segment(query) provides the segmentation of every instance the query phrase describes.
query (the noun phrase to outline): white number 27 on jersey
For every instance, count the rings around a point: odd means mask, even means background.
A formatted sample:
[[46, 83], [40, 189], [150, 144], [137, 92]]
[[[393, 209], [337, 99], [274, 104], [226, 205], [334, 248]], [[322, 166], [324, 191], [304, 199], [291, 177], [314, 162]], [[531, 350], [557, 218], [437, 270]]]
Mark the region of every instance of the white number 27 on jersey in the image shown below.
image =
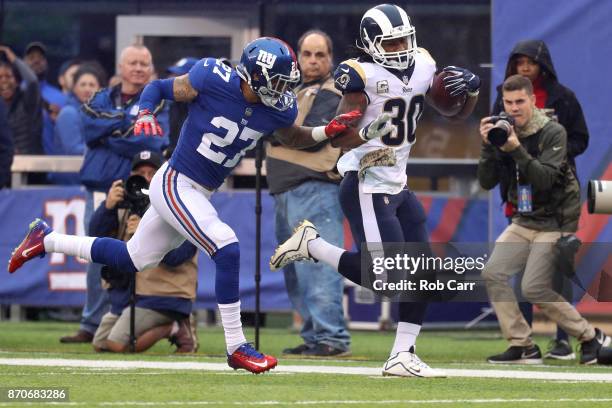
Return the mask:
[[[232, 169], [244, 155], [247, 151], [252, 149], [255, 145], [257, 141], [263, 134], [245, 126], [240, 132], [239, 126], [234, 122], [222, 116], [218, 116], [212, 119], [211, 124], [218, 128], [227, 130], [225, 136], [221, 137], [213, 133], [205, 133], [197, 150], [202, 155], [213, 162]], [[214, 150], [222, 150], [223, 148], [232, 144], [238, 135], [239, 140], [247, 141], [251, 140], [251, 142], [247, 147], [242, 149], [231, 158], [228, 158], [226, 154], [221, 151], [215, 151], [210, 148], [214, 145], [217, 148]]]

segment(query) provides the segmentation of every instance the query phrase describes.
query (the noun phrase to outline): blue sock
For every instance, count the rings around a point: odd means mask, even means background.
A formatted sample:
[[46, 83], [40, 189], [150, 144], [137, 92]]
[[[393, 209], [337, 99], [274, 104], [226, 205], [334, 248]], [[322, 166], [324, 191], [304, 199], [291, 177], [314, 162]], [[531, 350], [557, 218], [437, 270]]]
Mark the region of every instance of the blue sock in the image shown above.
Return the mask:
[[527, 302], [519, 302], [519, 308], [524, 317], [526, 322], [528, 323], [530, 327], [532, 326], [533, 318], [533, 306], [531, 303]]
[[138, 272], [132, 261], [128, 252], [126, 242], [117, 239], [109, 238], [96, 238], [92, 244], [91, 253], [92, 260], [97, 263], [107, 265], [116, 270], [126, 273], [131, 273]]
[[239, 299], [239, 279], [240, 253], [239, 244], [236, 242], [225, 246], [217, 251], [212, 258], [216, 265], [215, 291], [216, 295], [217, 303], [222, 304], [236, 303]]
[[338, 267], [338, 272], [343, 276], [358, 285], [362, 286], [362, 275], [361, 252], [350, 252], [346, 251], [341, 255], [340, 260]]
[[564, 340], [569, 342], [569, 337], [567, 333], [560, 327], [557, 324], [557, 329], [556, 340], [560, 340], [558, 341]]

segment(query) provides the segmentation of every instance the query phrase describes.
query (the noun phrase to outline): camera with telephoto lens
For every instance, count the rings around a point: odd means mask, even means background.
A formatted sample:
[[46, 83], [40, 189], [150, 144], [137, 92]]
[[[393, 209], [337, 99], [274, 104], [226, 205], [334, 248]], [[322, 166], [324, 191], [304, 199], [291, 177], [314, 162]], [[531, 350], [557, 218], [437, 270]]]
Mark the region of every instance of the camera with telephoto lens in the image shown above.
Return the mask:
[[[587, 193], [587, 209], [590, 214], [612, 214], [612, 181], [608, 180], [590, 180], [588, 184]], [[598, 352], [598, 364], [608, 365], [612, 365], [612, 347], [602, 347]]]
[[501, 114], [490, 117], [488, 122], [495, 126], [488, 131], [487, 137], [490, 143], [497, 147], [501, 147], [506, 143], [514, 125], [514, 119], [505, 112], [499, 113]]
[[612, 181], [606, 180], [590, 180], [588, 184], [587, 195], [587, 206], [589, 214], [612, 214]]
[[145, 178], [139, 175], [132, 175], [124, 182], [125, 196], [124, 200], [117, 204], [117, 208], [123, 208], [128, 209], [129, 213], [138, 215], [139, 217], [143, 216], [149, 206], [150, 202], [149, 197], [147, 192], [143, 191], [149, 189], [149, 184]]

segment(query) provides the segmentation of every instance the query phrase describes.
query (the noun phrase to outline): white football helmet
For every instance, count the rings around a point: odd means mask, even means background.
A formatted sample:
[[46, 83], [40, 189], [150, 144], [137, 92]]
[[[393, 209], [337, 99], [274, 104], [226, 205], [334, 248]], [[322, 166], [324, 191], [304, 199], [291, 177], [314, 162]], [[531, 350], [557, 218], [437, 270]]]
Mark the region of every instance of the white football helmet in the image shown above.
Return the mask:
[[[382, 4], [368, 10], [362, 18], [360, 26], [360, 35], [361, 45], [357, 43], [357, 47], [372, 57], [374, 62], [384, 67], [393, 69], [404, 70], [412, 65], [417, 48], [415, 32], [415, 28], [411, 25], [410, 20], [407, 14], [403, 9], [396, 5], [388, 4]], [[396, 39], [404, 39], [406, 46], [404, 50], [387, 52], [383, 46], [383, 42]]]

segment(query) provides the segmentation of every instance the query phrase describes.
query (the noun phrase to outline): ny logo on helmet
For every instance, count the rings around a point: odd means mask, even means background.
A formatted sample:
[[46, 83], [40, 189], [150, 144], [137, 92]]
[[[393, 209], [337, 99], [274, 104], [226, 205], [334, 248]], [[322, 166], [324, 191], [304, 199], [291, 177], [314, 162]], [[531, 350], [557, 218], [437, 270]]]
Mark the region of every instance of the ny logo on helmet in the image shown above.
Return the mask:
[[271, 69], [272, 68], [277, 57], [277, 56], [273, 54], [263, 50], [259, 50], [259, 54], [258, 55], [256, 64], [261, 66], [267, 69]]

